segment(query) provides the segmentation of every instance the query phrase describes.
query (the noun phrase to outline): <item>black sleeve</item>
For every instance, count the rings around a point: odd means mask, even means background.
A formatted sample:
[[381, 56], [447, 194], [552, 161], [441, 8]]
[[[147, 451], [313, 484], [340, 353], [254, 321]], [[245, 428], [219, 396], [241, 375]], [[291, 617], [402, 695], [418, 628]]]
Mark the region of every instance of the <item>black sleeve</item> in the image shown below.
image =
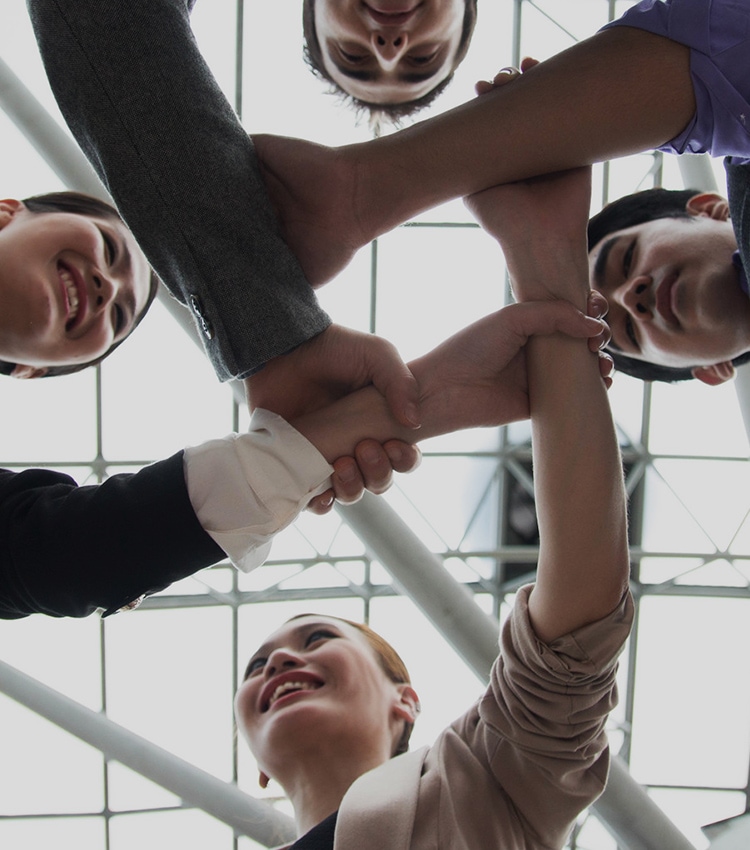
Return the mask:
[[67, 475], [38, 468], [17, 473], [0, 469], [0, 618], [11, 619], [39, 613], [55, 616], [84, 617], [101, 607], [110, 614], [144, 594], [153, 593], [224, 558], [224, 553], [199, 524], [188, 498], [181, 452], [133, 474], [116, 475], [100, 485], [80, 487]]

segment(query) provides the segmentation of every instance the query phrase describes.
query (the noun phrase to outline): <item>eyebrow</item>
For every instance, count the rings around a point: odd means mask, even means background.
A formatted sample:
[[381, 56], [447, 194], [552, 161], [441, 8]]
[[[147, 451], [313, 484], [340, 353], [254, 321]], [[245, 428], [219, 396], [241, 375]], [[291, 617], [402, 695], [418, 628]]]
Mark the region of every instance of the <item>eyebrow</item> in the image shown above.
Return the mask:
[[440, 64], [430, 71], [421, 73], [414, 72], [404, 74], [399, 78], [401, 82], [411, 83], [417, 83], [424, 82], [436, 76], [442, 66]]
[[370, 82], [376, 80], [376, 73], [372, 71], [362, 71], [351, 69], [341, 64], [331, 56], [331, 60], [337, 69], [345, 76], [357, 80]]
[[601, 286], [604, 282], [604, 272], [608, 261], [609, 255], [612, 249], [621, 237], [615, 236], [607, 240], [602, 247], [595, 262], [593, 272], [593, 281], [596, 286]]

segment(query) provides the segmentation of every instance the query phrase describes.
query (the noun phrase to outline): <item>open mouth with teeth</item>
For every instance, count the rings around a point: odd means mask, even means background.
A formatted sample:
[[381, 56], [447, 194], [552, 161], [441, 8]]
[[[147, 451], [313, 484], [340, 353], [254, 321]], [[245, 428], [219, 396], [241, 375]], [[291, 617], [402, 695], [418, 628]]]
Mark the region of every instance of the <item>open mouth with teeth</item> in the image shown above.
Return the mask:
[[62, 285], [67, 308], [66, 330], [70, 330], [75, 324], [81, 308], [81, 299], [78, 285], [72, 270], [59, 261], [58, 266], [58, 275]]
[[413, 16], [419, 4], [412, 6], [407, 2], [398, 4], [401, 8], [395, 9], [387, 9], [378, 8], [378, 2], [364, 3], [370, 15], [376, 22], [382, 26], [397, 26], [402, 25], [409, 21]]
[[677, 272], [672, 272], [663, 279], [656, 291], [656, 309], [665, 321], [667, 325], [674, 328], [679, 326], [679, 322], [673, 310], [672, 303], [672, 291], [678, 278]]
[[304, 691], [311, 691], [319, 689], [323, 683], [306, 680], [304, 681], [290, 680], [281, 684], [275, 688], [262, 708], [263, 713], [267, 711], [280, 699], [292, 693], [296, 693]]

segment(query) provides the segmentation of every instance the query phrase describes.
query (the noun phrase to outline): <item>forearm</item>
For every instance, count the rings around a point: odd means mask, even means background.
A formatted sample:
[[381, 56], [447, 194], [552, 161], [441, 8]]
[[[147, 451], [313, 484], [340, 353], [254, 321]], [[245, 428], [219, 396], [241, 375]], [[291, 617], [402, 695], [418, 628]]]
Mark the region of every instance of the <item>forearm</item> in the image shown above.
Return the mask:
[[587, 166], [508, 184], [499, 185], [466, 198], [465, 203], [485, 231], [495, 239], [503, 251], [516, 301], [537, 301], [566, 299], [582, 310], [590, 291], [587, 248], [587, 229], [591, 200], [591, 167]]
[[600, 33], [530, 70], [516, 81], [439, 116], [365, 146], [356, 146], [348, 152], [363, 163], [363, 172], [379, 191], [363, 191], [362, 197], [384, 206], [373, 213], [373, 219], [381, 221], [381, 232], [418, 213], [451, 198], [466, 196], [491, 186], [621, 156], [661, 145], [681, 131], [695, 110], [687, 47], [649, 33], [625, 27]]
[[520, 302], [550, 299], [566, 299], [585, 313], [588, 294], [590, 290], [583, 233], [580, 240], [549, 243], [544, 245], [544, 251], [535, 250], [531, 242], [539, 242], [538, 236], [530, 236], [528, 248], [523, 244], [517, 244], [512, 251], [504, 251], [514, 297]]
[[629, 575], [626, 527], [626, 505], [620, 457], [611, 413], [594, 355], [579, 341], [556, 337], [532, 339], [526, 349], [532, 423], [536, 502], [541, 543], [536, 586], [530, 602], [531, 619], [541, 639], [548, 641], [610, 613], [620, 599]]

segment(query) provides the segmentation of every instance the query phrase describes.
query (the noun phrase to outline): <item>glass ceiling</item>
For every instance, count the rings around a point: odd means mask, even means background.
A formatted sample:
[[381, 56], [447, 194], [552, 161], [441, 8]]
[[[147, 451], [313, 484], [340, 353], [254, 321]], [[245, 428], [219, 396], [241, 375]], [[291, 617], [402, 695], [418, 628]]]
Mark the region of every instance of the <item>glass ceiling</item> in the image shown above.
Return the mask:
[[[750, 743], [750, 526], [747, 497], [748, 441], [733, 387], [647, 386], [619, 375], [610, 394], [628, 471], [634, 590], [639, 603], [636, 627], [621, 667], [621, 703], [612, 720], [612, 745], [630, 762], [632, 774], [699, 848], [707, 846], [699, 826], [741, 813], [748, 807]], [[482, 684], [358, 538], [340, 512], [324, 518], [305, 516], [277, 539], [268, 564], [245, 577], [223, 564], [171, 587], [132, 613], [107, 619], [0, 621], [1, 659], [199, 767], [258, 796], [279, 796], [278, 786], [261, 793], [253, 761], [235, 735], [231, 703], [238, 673], [256, 642], [289, 615], [311, 610], [367, 620], [400, 649], [425, 707], [413, 737], [415, 747], [428, 742], [481, 692]], [[158, 302], [133, 338], [97, 370], [51, 381], [1, 381], [0, 466], [17, 469], [40, 465], [66, 470], [82, 484], [136, 468], [193, 444], [245, 426], [247, 418], [194, 344]], [[235, 850], [261, 846], [115, 762], [5, 697], [0, 695], [0, 846], [10, 849], [51, 846], [117, 850], [172, 847]], [[425, 443], [422, 469], [400, 480], [385, 499], [458, 581], [470, 588], [483, 611], [503, 617], [518, 586], [533, 577], [536, 532], [529, 518], [530, 456], [528, 427], [467, 432]], [[505, 302], [505, 268], [494, 243], [472, 224], [461, 203], [451, 203], [382, 238], [321, 293], [321, 300], [337, 322], [386, 335], [408, 360]], [[301, 60], [301, 0], [204, 0], [197, 4], [193, 25], [210, 64], [248, 129], [300, 136], [335, 145], [369, 136], [306, 69]], [[474, 43], [453, 84], [431, 111], [448, 108], [472, 96], [473, 82], [528, 53], [542, 59], [586, 36], [631, 4], [602, 0], [482, 0]], [[0, 194], [19, 197], [63, 187], [60, 180], [1, 111]], [[0, 4], [0, 56], [56, 116], [21, 0]], [[646, 154], [596, 169], [594, 204], [652, 184], [683, 187], [676, 162]], [[616, 845], [594, 817], [583, 820], [574, 847], [608, 850]], [[238, 3], [244, 14], [238, 38]]]

